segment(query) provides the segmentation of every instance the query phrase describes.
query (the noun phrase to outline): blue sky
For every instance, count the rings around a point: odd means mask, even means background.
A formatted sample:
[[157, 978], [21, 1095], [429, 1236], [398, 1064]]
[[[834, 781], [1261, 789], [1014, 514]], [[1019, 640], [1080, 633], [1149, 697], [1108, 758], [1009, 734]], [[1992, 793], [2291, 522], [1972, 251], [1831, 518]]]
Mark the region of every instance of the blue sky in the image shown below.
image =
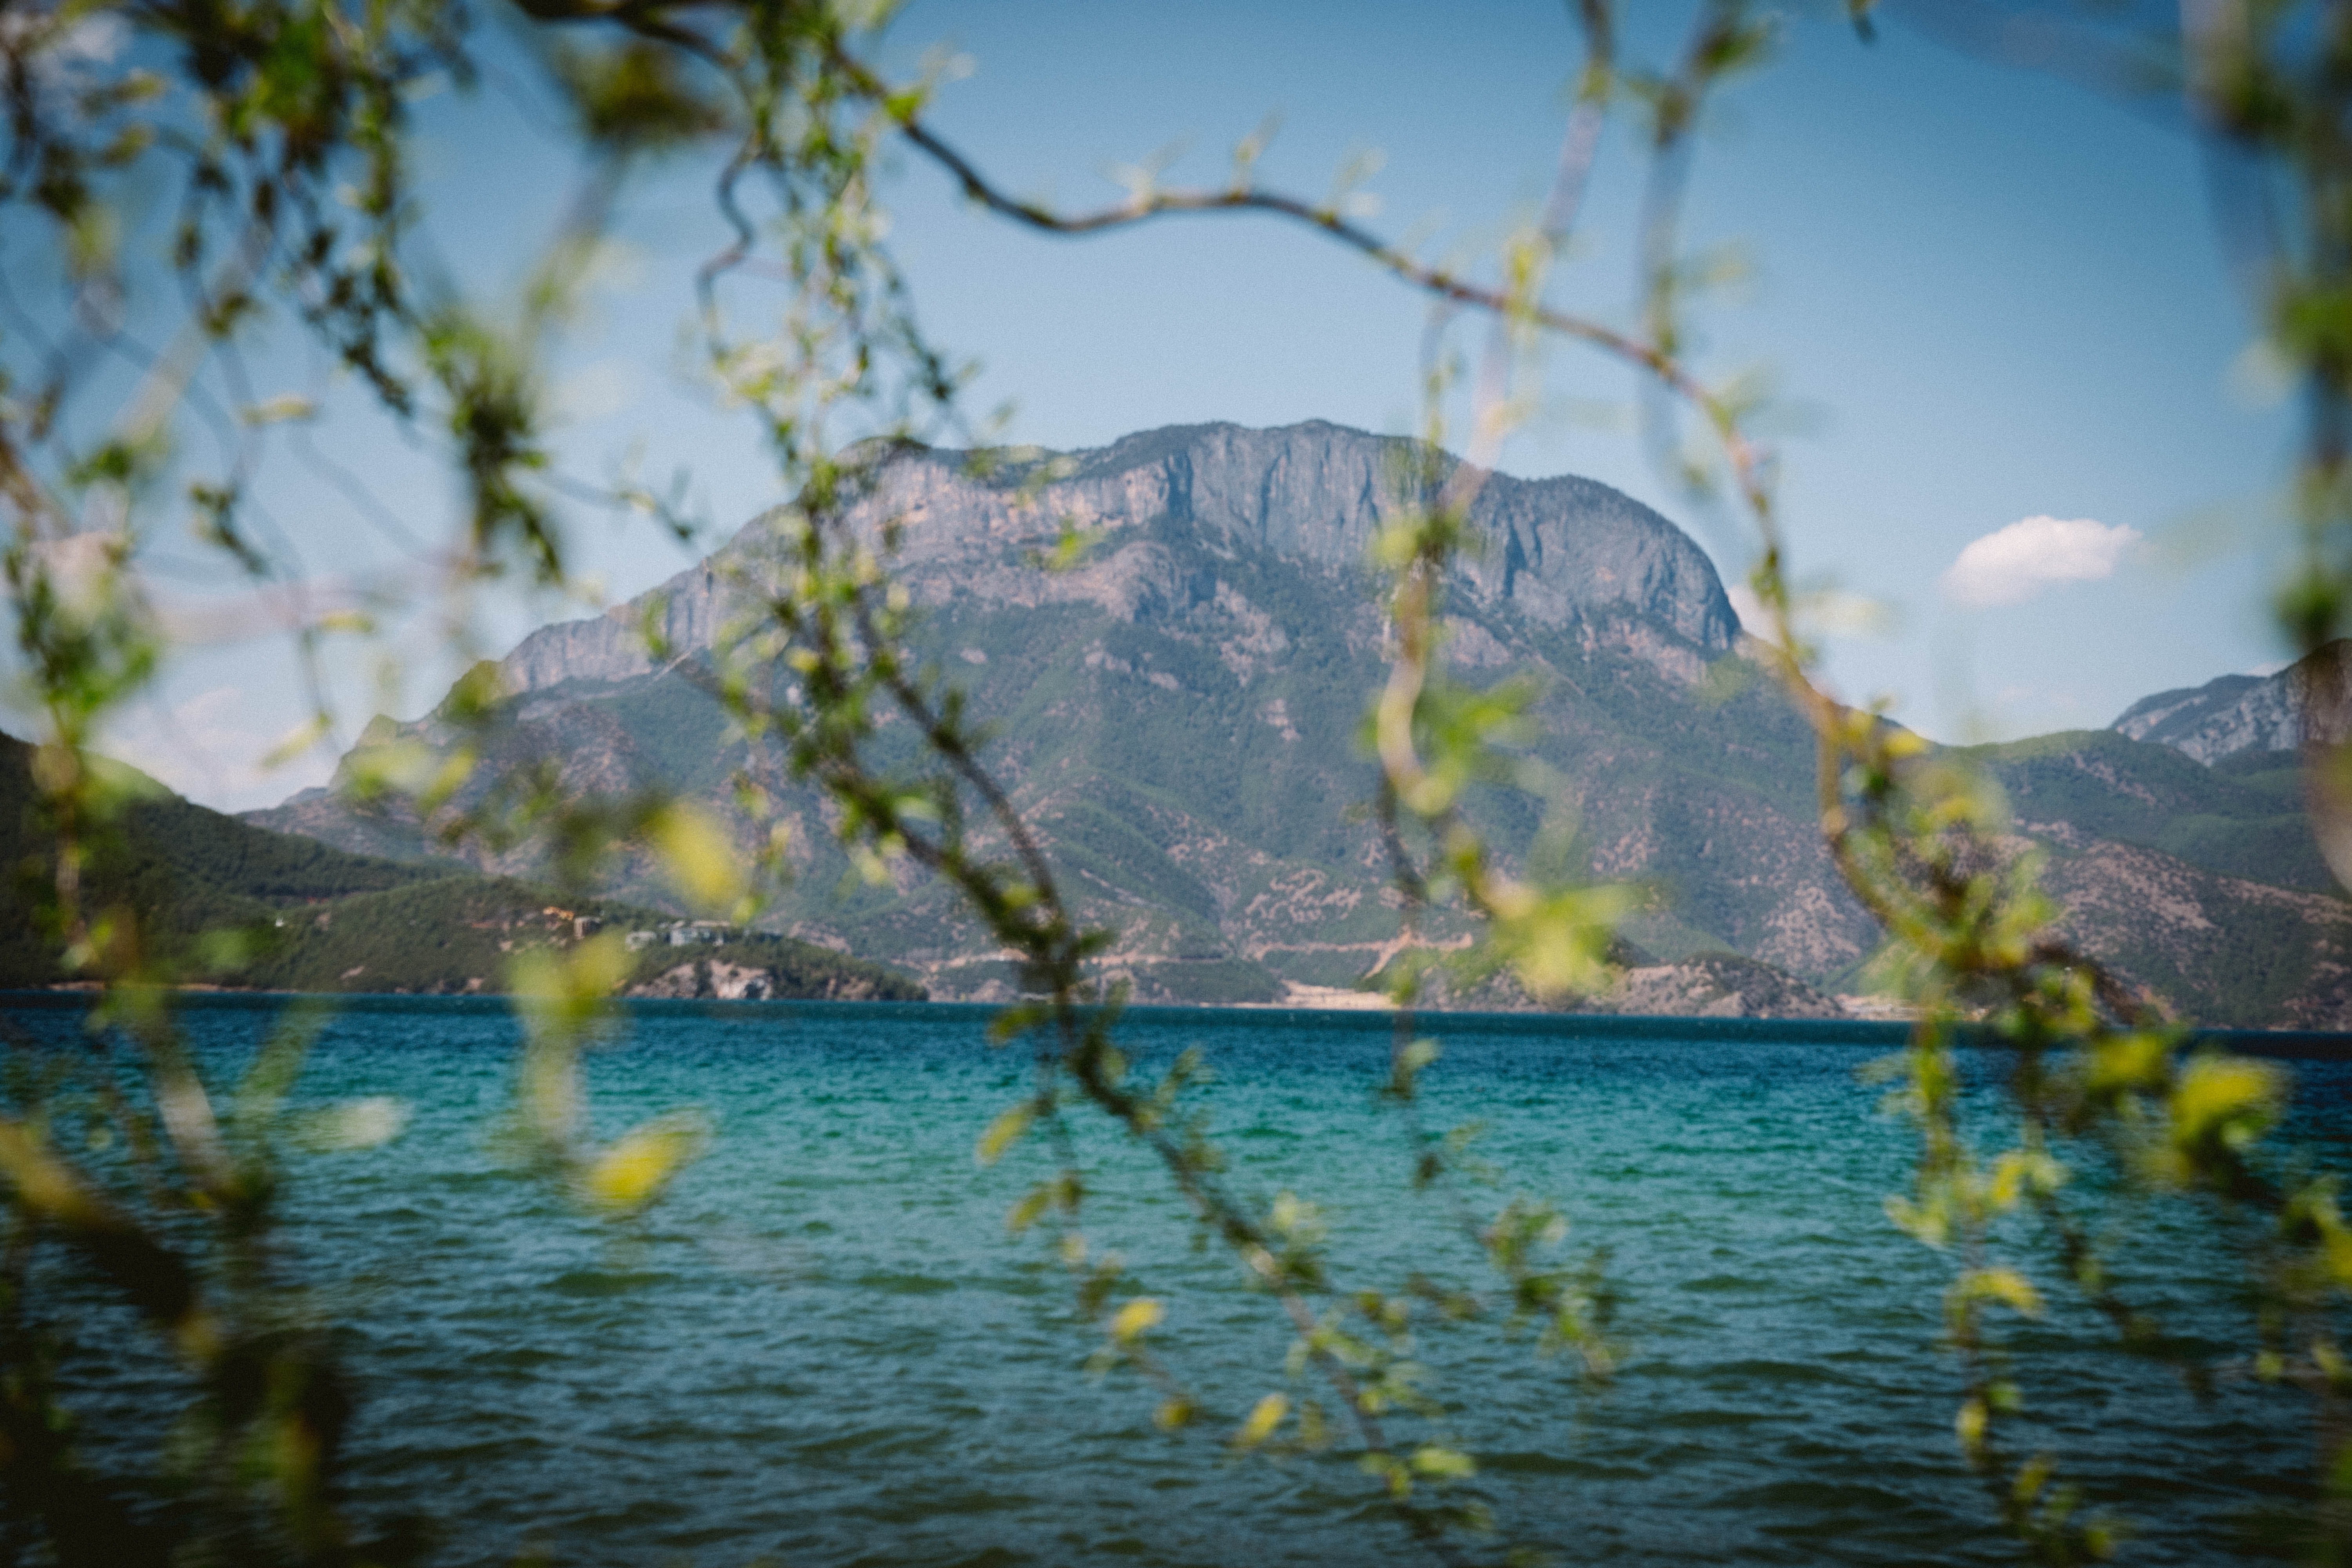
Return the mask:
[[[1867, 47], [1827, 7], [1793, 9], [1775, 63], [1727, 94], [1703, 133], [1690, 192], [1691, 243], [1738, 245], [1752, 276], [1698, 313], [1700, 364], [1711, 376], [1761, 366], [1781, 391], [1785, 511], [1798, 571], [1885, 605], [1883, 628], [1835, 643], [1832, 671], [1847, 696], [1887, 695], [1905, 721], [1951, 741], [2105, 724], [2135, 698], [2281, 658], [2265, 605], [2285, 541], [2262, 515], [2293, 447], [2291, 420], [2247, 370], [2252, 316], [2226, 269], [2206, 202], [2200, 150], [2164, 117], [2049, 77], [1958, 54], [1904, 23], [1900, 5]], [[1011, 189], [1086, 205], [1117, 195], [1103, 170], [1180, 146], [1170, 181], [1218, 180], [1232, 144], [1273, 112], [1282, 118], [1265, 178], [1318, 195], [1353, 153], [1378, 149], [1379, 228], [1434, 234], [1427, 249], [1474, 254], [1539, 198], [1556, 154], [1578, 50], [1561, 6], [1524, 0], [1440, 6], [913, 0], [892, 33], [900, 64], [943, 42], [972, 65], [940, 99], [936, 123]], [[1174, 422], [1332, 420], [1378, 430], [1411, 429], [1423, 302], [1328, 241], [1265, 218], [1178, 219], [1080, 242], [1038, 237], [973, 210], [910, 153], [891, 178], [896, 244], [931, 335], [982, 364], [971, 406], [1013, 405], [1011, 438], [1066, 449]], [[565, 353], [568, 464], [599, 476], [640, 447], [652, 474], [687, 466], [711, 516], [728, 528], [776, 497], [749, 431], [683, 372], [677, 335], [693, 265], [719, 243], [704, 166], [679, 165], [635, 187], [614, 265]], [[426, 195], [436, 246], [474, 287], [508, 287], [554, 224], [571, 174], [521, 87], [425, 104]], [[324, 774], [324, 754], [264, 777], [249, 763], [303, 716], [299, 691], [267, 637], [194, 650], [119, 739], [125, 753], [199, 798], [235, 808], [266, 803]], [[1591, 354], [1559, 350], [1543, 365], [1549, 410], [1502, 454], [1513, 472], [1583, 472], [1630, 490], [1687, 526], [1736, 581], [1751, 548], [1735, 516], [1706, 516], [1660, 478], [1626, 425], [1633, 378]], [[1638, 127], [1621, 117], [1556, 302], [1615, 321], [1629, 316]], [[2011, 603], [1964, 603], [1938, 584], [1970, 542], [2031, 518], [2098, 525], [2078, 573]], [[447, 481], [341, 395], [314, 436], [420, 535], [448, 527]], [[263, 494], [321, 575], [387, 570], [400, 556], [315, 470], [280, 459]], [[646, 529], [579, 516], [580, 562], [611, 598], [642, 592], [692, 558]], [[410, 716], [436, 699], [449, 671], [412, 626], [403, 683], [384, 686], [357, 647], [334, 664], [350, 728], [379, 705]], [[581, 606], [541, 598], [479, 605], [482, 652]], [[1656, 58], [1673, 45], [1685, 7], [1639, 4], [1629, 54]], [[256, 360], [262, 394], [308, 385], [319, 372], [284, 342]]]

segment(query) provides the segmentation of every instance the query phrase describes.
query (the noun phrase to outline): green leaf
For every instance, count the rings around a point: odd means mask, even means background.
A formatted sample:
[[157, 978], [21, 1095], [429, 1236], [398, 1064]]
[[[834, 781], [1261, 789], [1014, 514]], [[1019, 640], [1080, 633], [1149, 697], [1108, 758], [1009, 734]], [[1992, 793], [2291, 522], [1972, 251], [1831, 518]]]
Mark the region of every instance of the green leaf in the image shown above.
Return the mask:
[[1161, 1302], [1153, 1298], [1139, 1297], [1124, 1304], [1114, 1317], [1109, 1329], [1110, 1338], [1121, 1344], [1130, 1343], [1165, 1319], [1165, 1310]]
[[655, 1199], [683, 1166], [698, 1154], [705, 1142], [705, 1130], [698, 1117], [687, 1113], [670, 1113], [635, 1128], [595, 1159], [582, 1177], [582, 1188], [594, 1205], [610, 1210], [635, 1210]]
[[1271, 1436], [1288, 1411], [1288, 1400], [1279, 1393], [1266, 1394], [1258, 1401], [1232, 1440], [1235, 1448], [1244, 1451], [1255, 1448]]
[[698, 806], [684, 802], [674, 802], [660, 810], [647, 824], [646, 834], [660, 856], [670, 884], [693, 905], [713, 913], [732, 914], [748, 889], [741, 858], [717, 821]]
[[1059, 1191], [1058, 1182], [1046, 1182], [1034, 1186], [1011, 1211], [1007, 1219], [1007, 1230], [1013, 1235], [1020, 1235], [1034, 1225], [1053, 1204]]
[[1997, 1301], [2025, 1316], [2038, 1316], [2042, 1310], [2042, 1300], [2032, 1283], [2015, 1270], [2003, 1268], [1971, 1270], [1958, 1282], [1957, 1289], [1962, 1299]]
[[2184, 1069], [2172, 1095], [2173, 1142], [2183, 1152], [2224, 1148], [2235, 1150], [2253, 1142], [2278, 1118], [2285, 1098], [2284, 1076], [2273, 1066], [2242, 1058], [2210, 1056], [2192, 1059]]
[[1425, 1446], [1413, 1452], [1411, 1462], [1413, 1469], [1422, 1476], [1437, 1479], [1464, 1479], [1475, 1473], [1475, 1465], [1469, 1456], [1452, 1449], [1433, 1446]]
[[1034, 1119], [1036, 1112], [1035, 1102], [1024, 1100], [1010, 1107], [994, 1120], [978, 1141], [975, 1152], [977, 1163], [983, 1166], [992, 1165], [1024, 1133]]

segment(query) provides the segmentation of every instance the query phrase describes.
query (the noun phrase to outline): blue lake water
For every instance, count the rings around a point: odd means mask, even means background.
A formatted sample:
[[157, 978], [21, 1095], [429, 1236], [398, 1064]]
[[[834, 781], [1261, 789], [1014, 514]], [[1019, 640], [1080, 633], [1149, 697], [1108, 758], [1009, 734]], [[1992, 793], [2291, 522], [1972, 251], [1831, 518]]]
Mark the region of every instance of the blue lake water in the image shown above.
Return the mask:
[[[579, 1564], [1327, 1564], [1421, 1561], [1347, 1451], [1235, 1461], [1217, 1428], [1163, 1435], [1150, 1420], [1158, 1396], [1127, 1373], [1091, 1379], [1083, 1363], [1100, 1342], [1040, 1240], [1007, 1237], [1003, 1215], [1047, 1166], [1042, 1145], [979, 1169], [974, 1138], [1027, 1084], [1024, 1058], [987, 1048], [982, 1010], [931, 1006], [646, 1006], [588, 1064], [595, 1121], [609, 1135], [664, 1109], [701, 1107], [716, 1140], [646, 1219], [602, 1221], [514, 1166], [492, 1133], [511, 1093], [518, 1029], [495, 1004], [411, 1002], [343, 1012], [325, 1030], [297, 1100], [396, 1095], [413, 1118], [389, 1146], [293, 1162], [288, 1257], [350, 1338], [364, 1395], [352, 1478], [360, 1510], [423, 1510], [440, 1522], [443, 1563], [506, 1563], [528, 1549]], [[1855, 1073], [1890, 1046], [1871, 1033], [1433, 1020], [1446, 1053], [1426, 1079], [1432, 1123], [1483, 1122], [1478, 1152], [1503, 1173], [1484, 1205], [1516, 1192], [1558, 1199], [1574, 1221], [1568, 1250], [1606, 1246], [1629, 1351], [1617, 1377], [1597, 1389], [1492, 1325], [1424, 1328], [1416, 1348], [1503, 1534], [1571, 1563], [1972, 1563], [2016, 1559], [1950, 1436], [1959, 1369], [1937, 1345], [1947, 1261], [1893, 1231], [1881, 1205], [1906, 1184], [1912, 1139]], [[1441, 1201], [1410, 1192], [1404, 1132], [1376, 1100], [1389, 1037], [1360, 1018], [1145, 1009], [1122, 1037], [1145, 1068], [1198, 1046], [1217, 1075], [1200, 1094], [1243, 1191], [1295, 1193], [1326, 1205], [1343, 1279], [1393, 1289], [1415, 1267], [1486, 1284]], [[2166, 1369], [2100, 1350], [2097, 1327], [2061, 1294], [2051, 1317], [2012, 1337], [2038, 1441], [2134, 1530], [2132, 1562], [2258, 1561], [2264, 1522], [2304, 1486], [2315, 1443], [2305, 1400], [2241, 1378], [2198, 1400]], [[1194, 1250], [1181, 1202], [1141, 1153], [1081, 1116], [1092, 1238], [1120, 1250], [1169, 1316], [1155, 1338], [1174, 1365], [1228, 1412], [1283, 1390], [1289, 1328], [1215, 1247]], [[2227, 1289], [2236, 1266], [2198, 1213], [2144, 1215], [2120, 1260], [2165, 1259], [2172, 1321], [2249, 1343]], [[2352, 1064], [2301, 1059], [2295, 1140], [2328, 1163], [2350, 1163]], [[66, 1368], [93, 1414], [132, 1420], [157, 1367], [91, 1320], [105, 1347]], [[208, 1006], [186, 1017], [208, 1062], [231, 1073], [269, 1023], [258, 1006]], [[57, 1037], [79, 1026], [69, 1010], [29, 1009], [17, 1022]]]

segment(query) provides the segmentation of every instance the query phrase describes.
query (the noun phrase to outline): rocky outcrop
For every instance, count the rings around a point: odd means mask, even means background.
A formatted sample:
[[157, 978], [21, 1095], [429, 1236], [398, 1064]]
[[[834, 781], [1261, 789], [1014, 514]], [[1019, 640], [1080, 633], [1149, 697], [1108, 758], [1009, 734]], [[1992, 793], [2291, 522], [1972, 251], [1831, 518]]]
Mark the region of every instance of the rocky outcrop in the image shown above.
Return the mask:
[[[1114, 533], [1167, 520], [1217, 552], [1259, 552], [1328, 567], [1359, 568], [1381, 528], [1404, 515], [1419, 499], [1403, 493], [1413, 444], [1317, 421], [1267, 431], [1221, 424], [1170, 428], [1132, 436], [1102, 449], [1057, 457], [1041, 454], [980, 481], [970, 477], [963, 453], [917, 454], [898, 465], [867, 510], [904, 518], [909, 565], [971, 556], [973, 543], [1050, 537], [1062, 521]], [[1728, 651], [1739, 625], [1710, 561], [1687, 536], [1657, 513], [1600, 482], [1569, 476], [1536, 480], [1490, 474], [1478, 487], [1468, 515], [1482, 545], [1464, 565], [1463, 576], [1479, 600], [1509, 603], [1532, 621], [1557, 627], [1598, 612], [1643, 616], [1708, 656]], [[1430, 478], [1449, 485], [1459, 466], [1444, 458]]]
[[1699, 954], [1675, 964], [1651, 964], [1627, 970], [1612, 991], [1587, 1001], [1574, 1010], [1640, 1015], [1719, 1017], [1840, 1018], [1848, 1016], [1842, 1004], [1782, 970], [1736, 954]]
[[680, 963], [625, 987], [621, 994], [633, 998], [756, 1001], [787, 998], [850, 1001], [872, 1000], [880, 994], [872, 979], [856, 975], [829, 975], [815, 985], [799, 984], [772, 968], [710, 958]]
[[677, 655], [707, 650], [719, 639], [722, 621], [734, 597], [717, 557], [677, 575], [655, 591], [589, 618], [551, 624], [531, 633], [499, 663], [503, 687], [513, 693], [550, 689], [568, 683], [612, 683], [649, 676], [657, 668], [647, 634]]

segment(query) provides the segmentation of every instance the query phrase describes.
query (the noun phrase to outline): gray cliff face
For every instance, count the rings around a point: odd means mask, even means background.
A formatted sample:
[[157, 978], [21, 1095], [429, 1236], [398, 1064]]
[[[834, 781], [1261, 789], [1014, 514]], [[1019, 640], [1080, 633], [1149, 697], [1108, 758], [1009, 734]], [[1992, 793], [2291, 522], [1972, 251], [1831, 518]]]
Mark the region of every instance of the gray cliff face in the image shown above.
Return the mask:
[[2339, 640], [2271, 677], [2227, 675], [2198, 688], [2165, 691], [2139, 700], [2123, 713], [2110, 728], [2135, 739], [2169, 746], [2208, 765], [2245, 752], [2293, 752], [2307, 741], [2333, 743], [2352, 731], [2352, 704], [2347, 703], [2347, 681], [2352, 675], [2352, 641]]
[[[921, 452], [899, 460], [856, 516], [864, 526], [895, 516], [905, 525], [901, 567], [919, 598], [933, 604], [973, 593], [1004, 604], [1090, 601], [1129, 620], [1213, 590], [1150, 536], [1156, 531], [1228, 559], [1240, 552], [1266, 554], [1343, 571], [1361, 568], [1376, 531], [1404, 510], [1394, 486], [1410, 443], [1314, 421], [1270, 431], [1218, 424], [1150, 431], [1090, 452], [1040, 457], [984, 481], [968, 475], [963, 453]], [[1602, 484], [1573, 476], [1530, 481], [1496, 474], [1480, 489], [1471, 518], [1486, 545], [1460, 572], [1465, 592], [1483, 607], [1507, 607], [1545, 627], [1629, 617], [1646, 621], [1703, 658], [1730, 651], [1739, 626], [1711, 562], [1695, 543], [1659, 514]], [[711, 647], [734, 598], [730, 571], [759, 572], [765, 531], [755, 521], [708, 563], [601, 616], [541, 628], [503, 661], [510, 690], [541, 689], [569, 680], [612, 683], [651, 672], [639, 628], [646, 604], [656, 599], [667, 642], [680, 654]], [[1049, 580], [1022, 563], [1023, 551], [1050, 542], [1065, 522], [1106, 534], [1106, 550], [1082, 572]]]
[[677, 575], [653, 593], [593, 617], [545, 626], [531, 634], [500, 662], [509, 690], [541, 690], [570, 681], [614, 683], [650, 674], [656, 668], [645, 638], [645, 613], [650, 602], [657, 603], [656, 620], [667, 643], [680, 653], [709, 648], [715, 643], [729, 595], [719, 576], [707, 563]]
[[[1222, 425], [1171, 428], [1130, 437], [1096, 452], [1075, 454], [1069, 478], [1045, 486], [1024, 518], [1013, 517], [1014, 483], [993, 486], [977, 509], [991, 531], [1071, 518], [1082, 526], [1115, 528], [1163, 517], [1190, 522], [1203, 542], [1347, 568], [1363, 563], [1376, 531], [1406, 510], [1396, 494], [1399, 467], [1412, 445], [1318, 421], [1267, 431]], [[1532, 620], [1554, 627], [1592, 613], [1628, 612], [1654, 618], [1708, 655], [1728, 652], [1738, 624], [1712, 564], [1698, 547], [1664, 518], [1604, 485], [1573, 476], [1530, 481], [1496, 474], [1487, 479], [1472, 507], [1472, 521], [1486, 548], [1465, 564], [1464, 575], [1481, 602], [1509, 601]], [[946, 529], [909, 532], [934, 548], [960, 532], [964, 515], [930, 513]], [[940, 479], [954, 486], [952, 457], [929, 459]], [[1460, 466], [1447, 458], [1440, 479], [1450, 479]], [[939, 496], [938, 479], [922, 489]]]

